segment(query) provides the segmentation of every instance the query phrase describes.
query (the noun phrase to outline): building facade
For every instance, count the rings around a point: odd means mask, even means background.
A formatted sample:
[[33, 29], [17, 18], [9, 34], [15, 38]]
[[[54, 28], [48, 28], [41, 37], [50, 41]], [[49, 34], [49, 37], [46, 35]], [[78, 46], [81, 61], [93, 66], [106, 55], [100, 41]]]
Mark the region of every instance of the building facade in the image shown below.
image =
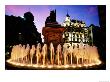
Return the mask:
[[58, 44], [62, 44], [63, 42], [62, 43], [63, 39], [62, 36], [65, 28], [63, 27], [59, 24], [58, 23], [56, 20], [56, 10], [52, 10], [54, 11], [50, 11], [50, 16], [48, 16], [45, 22], [45, 27], [43, 27], [42, 32], [42, 33], [44, 37], [44, 43], [48, 44], [49, 46], [51, 42], [52, 44], [53, 42], [54, 47], [56, 48]]
[[59, 24], [58, 23], [56, 20], [56, 10], [52, 11], [50, 11], [50, 16], [48, 16], [45, 22], [45, 27], [43, 27], [42, 31], [44, 38], [44, 43], [48, 44], [48, 45], [52, 42], [55, 47], [59, 44], [63, 45], [64, 44], [66, 43], [68, 46], [72, 45], [72, 46], [76, 45], [76, 46], [80, 43], [86, 44], [93, 45], [93, 40], [92, 27], [87, 27], [84, 21], [76, 20], [71, 20], [71, 19], [68, 13], [67, 14], [64, 22], [62, 26]]
[[86, 27], [86, 26], [85, 22], [78, 20], [71, 20], [69, 14], [68, 16], [68, 12], [65, 19], [65, 20], [63, 24], [63, 25], [65, 28], [65, 30], [63, 34], [63, 43], [65, 43], [69, 46], [70, 45], [75, 46], [73, 45], [78, 45], [80, 43], [86, 44], [93, 45], [93, 40], [92, 27]]

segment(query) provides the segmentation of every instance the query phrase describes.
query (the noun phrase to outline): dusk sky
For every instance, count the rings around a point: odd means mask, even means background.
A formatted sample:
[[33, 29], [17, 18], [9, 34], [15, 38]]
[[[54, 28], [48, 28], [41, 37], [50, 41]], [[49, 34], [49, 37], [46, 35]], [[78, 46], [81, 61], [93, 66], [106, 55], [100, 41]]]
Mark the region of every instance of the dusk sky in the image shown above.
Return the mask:
[[49, 15], [51, 10], [57, 9], [56, 10], [57, 18], [56, 18], [58, 23], [61, 24], [64, 22], [67, 12], [67, 10], [69, 14], [71, 18], [71, 19], [75, 19], [84, 21], [86, 24], [86, 26], [89, 26], [91, 24], [95, 24], [93, 25], [99, 26], [99, 20], [98, 15], [97, 6], [93, 5], [6, 5], [5, 8], [5, 14], [8, 15], [20, 16], [23, 17], [24, 13], [30, 11], [34, 16], [34, 22], [36, 26], [36, 27], [41, 34], [42, 32], [42, 27], [46, 26], [45, 25], [45, 21], [46, 19]]

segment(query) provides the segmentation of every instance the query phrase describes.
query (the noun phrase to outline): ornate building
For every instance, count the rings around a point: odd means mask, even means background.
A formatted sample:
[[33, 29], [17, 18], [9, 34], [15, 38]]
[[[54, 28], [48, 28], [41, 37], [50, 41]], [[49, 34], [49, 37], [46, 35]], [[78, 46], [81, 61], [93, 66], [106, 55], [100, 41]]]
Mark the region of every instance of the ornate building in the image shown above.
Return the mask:
[[52, 10], [54, 11], [50, 11], [50, 16], [48, 16], [45, 22], [45, 27], [43, 27], [42, 32], [42, 33], [44, 37], [44, 43], [48, 44], [48, 45], [52, 42], [55, 48], [58, 44], [61, 44], [63, 40], [62, 38], [62, 34], [63, 34], [65, 28], [63, 27], [59, 24], [58, 23], [56, 20], [56, 10]]
[[77, 20], [71, 20], [69, 15], [67, 14], [69, 13], [67, 13], [65, 21], [64, 21], [63, 25], [65, 28], [66, 29], [64, 33], [63, 34], [63, 42], [67, 44], [68, 45], [73, 45], [73, 46], [78, 44], [79, 43], [87, 44], [92, 45], [93, 41], [92, 27], [86, 27], [86, 26], [85, 22]]

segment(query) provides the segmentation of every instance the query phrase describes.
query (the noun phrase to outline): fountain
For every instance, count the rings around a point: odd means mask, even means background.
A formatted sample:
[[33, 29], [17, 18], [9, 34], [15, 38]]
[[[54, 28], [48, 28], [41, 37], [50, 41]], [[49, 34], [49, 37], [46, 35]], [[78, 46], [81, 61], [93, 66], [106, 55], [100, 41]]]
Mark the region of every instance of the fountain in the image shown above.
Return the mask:
[[56, 57], [57, 61], [57, 64], [60, 65], [61, 63], [60, 64], [61, 60], [60, 62], [61, 57], [60, 59], [61, 51], [61, 46], [60, 43], [57, 47], [57, 59]]
[[42, 49], [43, 61], [43, 66], [44, 66], [46, 62], [47, 50], [47, 45], [45, 43]]
[[54, 58], [54, 48], [52, 43], [50, 43], [50, 52], [51, 64], [53, 64]]
[[39, 58], [41, 58], [41, 52], [40, 54], [41, 46], [39, 42], [36, 49], [36, 53], [37, 63], [38, 66], [39, 62]]
[[[64, 44], [62, 48], [60, 44], [57, 47], [56, 52], [54, 51], [54, 47], [52, 43], [50, 43], [49, 51], [48, 48], [47, 44], [44, 44], [42, 48], [40, 43], [38, 43], [36, 47], [35, 45], [29, 46], [29, 44], [25, 45], [20, 45], [22, 44], [16, 45], [14, 45], [11, 52], [11, 58], [8, 60], [7, 61], [8, 63], [18, 66], [23, 66], [39, 68], [69, 68], [69, 67], [73, 68], [78, 67], [82, 67], [86, 66], [87, 67], [95, 65], [99, 65], [101, 64], [101, 60], [100, 62], [98, 52], [97, 50], [97, 47], [93, 46], [88, 46], [90, 45], [81, 43], [76, 46], [69, 46], [68, 48], [67, 44]], [[50, 58], [48, 58], [48, 55], [50, 55]], [[36, 57], [35, 59], [33, 58]], [[35, 61], [37, 62], [34, 62]]]

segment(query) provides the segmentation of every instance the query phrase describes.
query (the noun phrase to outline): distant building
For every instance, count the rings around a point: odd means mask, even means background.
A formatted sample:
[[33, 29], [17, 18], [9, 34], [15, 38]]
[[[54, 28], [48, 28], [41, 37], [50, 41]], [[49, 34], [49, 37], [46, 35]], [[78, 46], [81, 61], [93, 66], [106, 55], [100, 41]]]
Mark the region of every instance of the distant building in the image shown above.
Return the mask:
[[62, 35], [64, 31], [65, 28], [63, 27], [59, 24], [58, 23], [56, 20], [56, 10], [52, 10], [54, 11], [50, 11], [50, 16], [48, 16], [45, 22], [45, 27], [43, 27], [42, 32], [42, 33], [44, 37], [44, 43], [48, 44], [48, 45], [52, 42], [55, 47], [59, 44], [62, 44], [63, 39], [62, 41]]
[[54, 28], [58, 27], [61, 27], [60, 23], [59, 25], [58, 22], [56, 20], [56, 10], [52, 10], [54, 11], [50, 11], [50, 16], [47, 17], [45, 23], [45, 27], [56, 27]]
[[86, 27], [86, 26], [85, 22], [78, 20], [71, 20], [69, 14], [67, 13], [65, 20], [63, 24], [64, 27], [68, 27], [68, 26], [76, 28], [81, 27]]
[[93, 41], [92, 27], [86, 27], [86, 26], [85, 22], [78, 20], [71, 20], [69, 14], [67, 13], [65, 20], [63, 24], [63, 25], [65, 28], [66, 29], [63, 34], [63, 43], [66, 43], [68, 45], [72, 45], [72, 46], [76, 45], [80, 43], [92, 45]]

